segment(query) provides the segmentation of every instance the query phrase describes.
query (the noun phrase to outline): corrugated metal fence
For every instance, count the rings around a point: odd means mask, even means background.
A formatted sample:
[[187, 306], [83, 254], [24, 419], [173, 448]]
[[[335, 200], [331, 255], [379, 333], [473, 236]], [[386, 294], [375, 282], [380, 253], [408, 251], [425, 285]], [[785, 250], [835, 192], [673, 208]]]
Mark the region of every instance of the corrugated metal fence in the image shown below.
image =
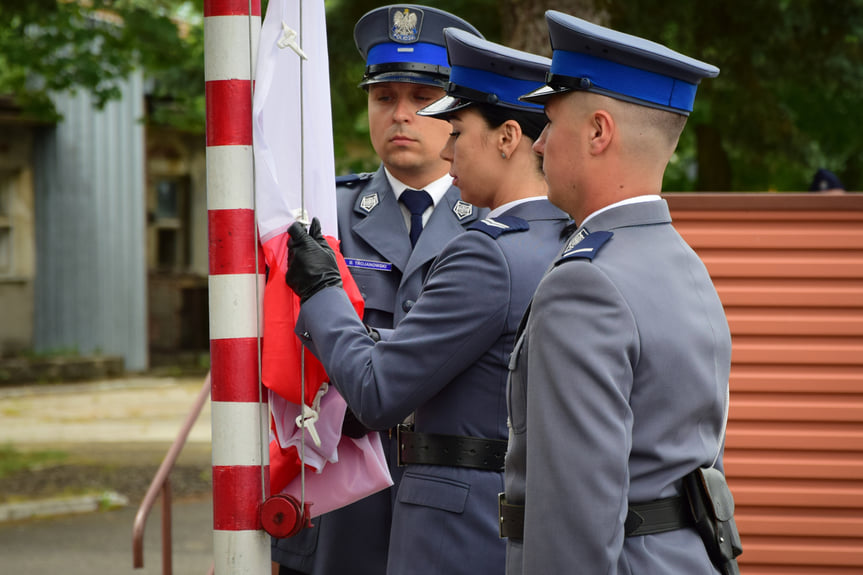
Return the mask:
[[37, 261], [34, 312], [34, 346], [39, 352], [76, 351], [82, 354], [98, 353], [124, 357], [126, 370], [141, 370], [147, 368], [147, 313], [146, 304], [144, 127], [141, 121], [144, 115], [143, 79], [139, 72], [121, 84], [123, 98], [110, 102], [101, 110], [94, 109], [92, 96], [84, 92], [56, 96], [56, 106], [64, 118], [57, 126], [39, 130], [34, 147], [34, 173]]
[[771, 194], [667, 195], [676, 227], [706, 263], [725, 307], [732, 334], [731, 403], [725, 457], [726, 473], [737, 504], [736, 517], [745, 548], [740, 563], [743, 575], [789, 574], [847, 575], [863, 573], [863, 193], [838, 196]]

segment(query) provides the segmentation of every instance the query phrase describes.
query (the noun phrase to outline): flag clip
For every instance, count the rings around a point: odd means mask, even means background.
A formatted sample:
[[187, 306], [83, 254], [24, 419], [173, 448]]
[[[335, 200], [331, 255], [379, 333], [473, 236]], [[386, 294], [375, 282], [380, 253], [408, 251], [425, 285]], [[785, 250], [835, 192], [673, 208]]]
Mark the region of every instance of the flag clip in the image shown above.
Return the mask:
[[308, 57], [297, 43], [298, 33], [292, 29], [284, 22], [282, 22], [282, 35], [277, 43], [278, 47], [283, 49], [289, 47], [299, 56], [304, 60], [308, 60]]
[[296, 425], [300, 428], [306, 428], [309, 432], [310, 436], [317, 447], [321, 447], [321, 441], [314, 424], [319, 419], [319, 413], [312, 408], [304, 404], [303, 407], [303, 414], [296, 417]]
[[294, 219], [303, 225], [304, 225], [307, 229], [311, 222], [308, 211], [303, 208], [295, 208], [290, 212]]
[[312, 407], [303, 404], [303, 410], [302, 415], [297, 416], [295, 420], [297, 427], [307, 429], [313, 441], [317, 447], [321, 447], [321, 441], [318, 433], [315, 427], [315, 422], [319, 419], [320, 411], [320, 404], [323, 396], [327, 393], [329, 386], [328, 382], [323, 382], [312, 402]]

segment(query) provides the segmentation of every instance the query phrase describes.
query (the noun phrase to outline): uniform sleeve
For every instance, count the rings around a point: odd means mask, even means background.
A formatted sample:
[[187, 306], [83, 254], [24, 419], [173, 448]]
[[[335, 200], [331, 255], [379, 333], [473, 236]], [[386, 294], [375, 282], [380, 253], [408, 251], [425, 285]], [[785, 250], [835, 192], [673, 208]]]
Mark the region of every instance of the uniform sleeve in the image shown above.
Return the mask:
[[302, 306], [297, 325], [297, 333], [308, 332], [311, 349], [323, 364], [331, 380], [361, 421], [370, 428], [386, 429], [402, 421], [409, 413], [432, 397], [486, 352], [503, 332], [509, 307], [511, 278], [506, 259], [495, 241], [484, 234], [471, 232], [459, 235], [446, 246], [436, 261], [420, 296], [409, 313], [389, 335], [376, 344], [367, 335], [362, 323], [348, 307], [344, 291], [326, 288], [311, 298]]
[[524, 573], [615, 573], [623, 544], [623, 525], [628, 503], [628, 458], [631, 447], [632, 413], [628, 405], [634, 366], [637, 361], [637, 334], [633, 316], [614, 285], [597, 266], [581, 261], [561, 264], [543, 279], [534, 297], [527, 333], [530, 343], [527, 360], [527, 447], [524, 546]]

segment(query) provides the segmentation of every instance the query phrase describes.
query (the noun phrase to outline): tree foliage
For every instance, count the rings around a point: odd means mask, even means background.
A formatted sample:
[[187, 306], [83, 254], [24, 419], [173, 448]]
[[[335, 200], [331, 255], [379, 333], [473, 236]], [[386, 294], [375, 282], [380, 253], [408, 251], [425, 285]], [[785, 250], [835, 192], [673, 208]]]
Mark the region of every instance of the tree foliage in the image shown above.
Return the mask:
[[[461, 15], [480, 29], [488, 39], [540, 54], [550, 54], [543, 13], [554, 8], [632, 34], [642, 36], [720, 67], [720, 77], [703, 81], [699, 88], [696, 106], [666, 177], [665, 189], [731, 191], [804, 190], [818, 166], [836, 170], [849, 189], [863, 189], [863, 105], [863, 0], [728, 0], [710, 2], [627, 0], [542, 0], [456, 1], [427, 3]], [[362, 159], [340, 164], [357, 169], [374, 161], [368, 150], [364, 121], [365, 101], [354, 87], [363, 70], [352, 41], [352, 26], [365, 11], [381, 3], [366, 0], [331, 2], [328, 17], [337, 143], [347, 144], [336, 156]]]
[[[550, 54], [543, 15], [545, 9], [556, 9], [658, 42], [721, 67], [720, 76], [700, 84], [695, 108], [666, 177], [666, 190], [803, 190], [817, 167], [826, 167], [838, 173], [849, 189], [863, 189], [863, 39], [863, 0], [731, 0], [699, 2], [672, 0], [658, 3], [650, 0], [429, 0], [425, 3], [463, 16], [490, 40], [537, 53]], [[143, 69], [149, 81], [149, 121], [200, 131], [204, 129], [203, 0], [89, 0], [85, 2], [59, 0], [0, 0], [0, 94], [14, 94], [29, 113], [51, 118], [50, 93], [75, 88], [90, 90], [100, 105], [119, 94], [117, 82], [135, 68]], [[364, 67], [353, 40], [353, 26], [364, 13], [385, 3], [378, 0], [326, 0], [335, 147], [338, 172], [373, 169], [377, 163], [368, 141], [365, 92], [357, 87]]]
[[[186, 0], [90, 0], [86, 2], [58, 0], [0, 0], [0, 90], [0, 94], [12, 94], [27, 117], [50, 122], [59, 118], [50, 98], [53, 93], [83, 89], [89, 91], [99, 107], [121, 95], [120, 84], [134, 69], [142, 69], [159, 89], [172, 93], [172, 100], [193, 102], [198, 95], [203, 103], [203, 48], [200, 18], [189, 25], [178, 19], [179, 15], [200, 13], [202, 2], [193, 3]], [[201, 121], [193, 124], [198, 130], [204, 126]], [[188, 82], [193, 78], [199, 81], [194, 84]]]
[[863, 154], [863, 133], [856, 128], [863, 120], [863, 0], [725, 0], [721, 2], [688, 2], [679, 0], [660, 3], [607, 1], [613, 27], [662, 42], [679, 51], [714, 64], [721, 69], [720, 77], [702, 82], [697, 98], [689, 138], [696, 137], [695, 149], [699, 171], [698, 189], [712, 190], [805, 190], [814, 171], [821, 166], [831, 168], [842, 176], [846, 185], [861, 189], [861, 158]]

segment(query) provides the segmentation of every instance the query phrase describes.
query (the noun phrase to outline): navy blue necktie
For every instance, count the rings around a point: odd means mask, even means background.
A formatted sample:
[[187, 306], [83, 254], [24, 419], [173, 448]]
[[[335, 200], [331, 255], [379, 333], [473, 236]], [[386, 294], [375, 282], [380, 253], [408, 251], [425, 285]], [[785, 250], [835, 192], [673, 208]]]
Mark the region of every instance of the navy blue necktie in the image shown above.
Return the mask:
[[433, 204], [433, 200], [427, 192], [423, 190], [416, 190], [406, 189], [401, 194], [399, 200], [407, 207], [411, 214], [410, 237], [412, 246], [415, 246], [423, 227], [422, 216], [426, 209]]

